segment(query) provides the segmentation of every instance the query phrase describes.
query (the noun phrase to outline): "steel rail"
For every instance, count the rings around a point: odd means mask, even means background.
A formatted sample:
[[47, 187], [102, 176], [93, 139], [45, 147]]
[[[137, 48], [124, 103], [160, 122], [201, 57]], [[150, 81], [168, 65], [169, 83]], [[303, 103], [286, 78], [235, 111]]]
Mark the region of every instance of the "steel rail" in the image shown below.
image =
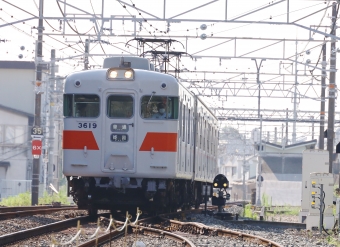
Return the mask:
[[[144, 226], [137, 225], [137, 226], [133, 225], [129, 225], [129, 233], [131, 233], [131, 229], [133, 231], [143, 231], [148, 234], [159, 235], [163, 237], [167, 237], [173, 239], [173, 240], [182, 242], [184, 246], [192, 247], [196, 245], [189, 245], [192, 244], [189, 240], [171, 233], [167, 233], [163, 230], [155, 229]], [[96, 238], [80, 244], [78, 247], [86, 247], [99, 246], [108, 242], [116, 238], [121, 237], [124, 233], [117, 231], [110, 231], [112, 232], [99, 236]], [[177, 216], [183, 213], [200, 213], [203, 209], [196, 209], [192, 210], [184, 211], [162, 214], [162, 217], [169, 217], [169, 218]], [[147, 222], [151, 222], [159, 218], [158, 216], [150, 217], [138, 220], [138, 224], [147, 224]], [[115, 221], [116, 224], [121, 226], [125, 223], [120, 221]]]
[[0, 213], [0, 220], [17, 218], [18, 217], [30, 216], [38, 214], [47, 214], [59, 211], [66, 210], [77, 210], [77, 208], [73, 207], [63, 207], [61, 208], [54, 208], [40, 209], [30, 210], [6, 212]]
[[278, 243], [275, 242], [264, 238], [249, 234], [239, 232], [225, 229], [221, 229], [209, 227], [201, 224], [200, 223], [188, 222], [182, 222], [173, 220], [169, 220], [170, 224], [170, 229], [174, 231], [184, 231], [188, 232], [188, 231], [193, 234], [199, 234], [215, 236], [221, 236], [235, 238], [239, 239], [243, 241], [246, 241], [259, 244], [262, 244], [269, 247], [284, 247]]
[[58, 231], [63, 230], [70, 227], [76, 227], [79, 220], [82, 224], [91, 221], [92, 218], [89, 216], [81, 216], [83, 217], [79, 217], [50, 224], [33, 228], [13, 233], [0, 236], [0, 241], [1, 245], [11, 244], [22, 240], [28, 239], [33, 237], [51, 232], [55, 232]]
[[[141, 233], [146, 235], [150, 235], [159, 236], [164, 238], [168, 238], [181, 243], [183, 247], [195, 247], [195, 245], [188, 239], [170, 232], [154, 228], [147, 227], [138, 225], [129, 225], [128, 228], [128, 234], [137, 233]], [[111, 232], [104, 235], [100, 236], [95, 239], [90, 240], [86, 242], [79, 244], [78, 247], [87, 247], [100, 246], [116, 238], [121, 237], [126, 233], [124, 232], [120, 232], [115, 230]], [[116, 221], [117, 224], [122, 225], [124, 224], [124, 222]], [[140, 221], [147, 221], [152, 219], [156, 217], [154, 217], [146, 219]]]
[[270, 221], [265, 221], [247, 220], [241, 220], [239, 221], [233, 221], [230, 223], [241, 225], [250, 225], [264, 227], [272, 228], [297, 229], [306, 229], [306, 224], [304, 223], [288, 222]]
[[73, 207], [74, 210], [76, 210], [79, 208], [76, 206], [57, 206], [49, 205], [46, 205], [42, 206], [30, 206], [12, 207], [0, 207], [0, 213], [13, 212], [21, 211], [34, 210], [42, 209], [57, 208], [61, 208], [64, 210], [69, 210]]

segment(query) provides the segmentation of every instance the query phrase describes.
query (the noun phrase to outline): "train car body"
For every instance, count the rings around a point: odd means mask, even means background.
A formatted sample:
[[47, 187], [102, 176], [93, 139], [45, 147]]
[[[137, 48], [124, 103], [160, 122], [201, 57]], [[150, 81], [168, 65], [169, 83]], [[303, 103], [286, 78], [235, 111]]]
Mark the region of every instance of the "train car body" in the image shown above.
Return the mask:
[[201, 192], [203, 184], [211, 184], [217, 172], [218, 121], [207, 107], [199, 99], [180, 84], [174, 76], [152, 71], [148, 59], [133, 57], [109, 58], [104, 61], [104, 69], [77, 72], [70, 75], [65, 79], [64, 96], [63, 166], [63, 172], [68, 182], [68, 194], [72, 195], [79, 208], [88, 209], [91, 214], [99, 209], [126, 209], [138, 207], [145, 210], [169, 211], [200, 204], [203, 198]]

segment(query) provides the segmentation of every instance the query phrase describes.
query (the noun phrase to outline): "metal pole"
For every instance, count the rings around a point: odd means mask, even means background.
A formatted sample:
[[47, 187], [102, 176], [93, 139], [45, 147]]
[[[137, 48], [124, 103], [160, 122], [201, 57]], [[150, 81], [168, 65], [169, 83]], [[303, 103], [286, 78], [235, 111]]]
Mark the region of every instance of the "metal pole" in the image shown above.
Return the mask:
[[314, 116], [311, 116], [312, 122], [312, 140], [314, 140]]
[[[61, 133], [63, 129], [63, 122], [60, 118], [60, 115], [62, 115], [62, 110], [59, 110], [58, 115], [58, 128], [56, 132], [57, 134], [57, 142], [56, 144], [58, 152], [57, 154], [56, 161], [55, 178], [54, 185], [55, 183], [55, 187], [59, 192], [59, 173], [61, 169], [62, 165], [63, 156], [62, 147], [62, 135]], [[63, 97], [61, 92], [63, 91], [63, 80], [59, 78], [56, 81], [57, 98], [57, 101], [59, 105], [61, 105], [63, 100]]]
[[87, 39], [85, 41], [85, 49], [84, 64], [84, 70], [88, 70], [89, 60], [88, 61], [89, 49], [89, 45], [90, 41], [91, 40]]
[[287, 23], [289, 23], [289, 0], [287, 0]]
[[262, 115], [260, 115], [260, 142], [258, 154], [258, 180], [260, 181], [257, 181], [258, 185], [258, 193], [257, 198], [258, 196], [257, 202], [257, 206], [261, 206], [261, 181], [262, 173], [261, 154], [260, 156], [262, 149]]
[[[43, 0], [39, 0], [39, 16], [38, 35], [36, 59], [36, 85], [41, 85], [42, 79], [42, 63], [41, 65], [42, 58], [42, 54], [43, 32]], [[33, 159], [33, 165], [32, 184], [32, 188], [31, 205], [38, 205], [39, 189], [40, 164], [40, 157], [37, 159]], [[40, 128], [41, 124], [41, 92], [37, 91], [35, 97], [35, 112], [34, 125]]]
[[257, 69], [257, 77], [256, 81], [257, 79], [258, 89], [258, 118], [260, 115], [260, 91], [261, 87], [260, 89], [259, 74], [259, 70], [257, 65], [257, 61], [255, 60], [256, 65]]
[[326, 43], [324, 43], [322, 47], [322, 69], [321, 88], [321, 100], [320, 119], [320, 126], [319, 145], [319, 149], [324, 149], [324, 135], [325, 115], [325, 94], [326, 82], [325, 84], [326, 76]]
[[164, 0], [163, 9], [163, 18], [165, 21], [166, 11], [166, 0]]
[[285, 146], [289, 145], [288, 144], [288, 108], [286, 108], [286, 131], [285, 142]]
[[319, 229], [320, 234], [322, 233], [323, 223], [323, 205], [324, 201], [323, 194], [323, 184], [320, 184], [320, 208], [319, 206], [320, 214]]
[[207, 183], [206, 181], [205, 188], [205, 217], [207, 213]]
[[283, 135], [284, 131], [283, 133], [284, 129], [284, 124], [282, 124], [281, 133], [281, 145], [284, 146], [285, 145], [284, 140], [285, 142], [284, 133]]
[[[336, 46], [336, 40], [332, 37], [331, 46], [330, 68], [329, 83], [329, 92], [328, 115], [328, 122], [327, 145], [327, 149], [329, 152], [329, 173], [332, 173], [333, 157], [333, 148], [334, 142], [333, 144], [334, 134], [334, 126], [335, 104], [335, 89], [336, 83], [335, 85], [336, 79], [336, 49], [335, 44]], [[333, 2], [332, 9], [332, 29], [331, 34], [335, 36], [336, 34], [336, 20], [337, 16], [336, 10], [337, 4]], [[339, 179], [339, 183], [340, 185], [340, 181]]]
[[296, 40], [296, 46], [295, 63], [295, 77], [294, 94], [293, 111], [293, 127], [292, 140], [292, 144], [296, 143], [296, 129], [297, 109], [297, 84], [298, 86], [297, 77], [297, 72], [298, 74], [297, 65], [298, 54], [297, 51], [297, 44], [298, 42]]
[[246, 169], [245, 160], [245, 156], [246, 140], [244, 135], [244, 145], [243, 160], [243, 178], [242, 182], [243, 186], [243, 194], [242, 198], [244, 202], [246, 199], [246, 193], [245, 178]]
[[48, 190], [48, 186], [52, 183], [55, 187], [55, 184], [53, 184], [54, 179], [53, 181], [54, 175], [53, 177], [54, 155], [54, 147], [55, 131], [54, 120], [54, 116], [55, 94], [55, 49], [52, 49], [51, 52], [51, 77], [49, 81], [50, 83], [50, 88], [49, 93], [50, 97], [49, 114], [49, 138], [48, 143], [49, 141], [48, 163], [48, 167], [47, 188]]

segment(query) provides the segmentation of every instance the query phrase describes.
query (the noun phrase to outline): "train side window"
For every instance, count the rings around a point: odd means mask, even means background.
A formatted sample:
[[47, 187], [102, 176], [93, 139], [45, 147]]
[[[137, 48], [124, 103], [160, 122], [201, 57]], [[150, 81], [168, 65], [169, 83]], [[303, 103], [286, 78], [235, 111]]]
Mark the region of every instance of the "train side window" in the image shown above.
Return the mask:
[[66, 117], [88, 117], [90, 118], [99, 116], [100, 103], [100, 99], [98, 95], [82, 94], [64, 94], [63, 105], [64, 105], [63, 110], [65, 118]]
[[187, 143], [190, 144], [190, 135], [191, 127], [190, 129], [191, 125], [191, 111], [192, 110], [188, 109], [188, 123], [187, 121], [188, 125], [188, 132]]
[[179, 107], [178, 97], [160, 96], [150, 95], [146, 95], [148, 96], [143, 96], [141, 100], [141, 104], [140, 113], [142, 118], [146, 119], [155, 120], [159, 120], [178, 119], [178, 115]]
[[181, 139], [182, 135], [182, 123], [183, 119], [182, 114], [182, 102], [180, 102], [179, 113], [179, 136]]
[[185, 105], [183, 105], [183, 109], [182, 113], [184, 114], [182, 114], [183, 118], [182, 116], [183, 121], [182, 126], [183, 129], [182, 134], [182, 140], [184, 143], [185, 139], [185, 134], [186, 118], [186, 109]]
[[107, 116], [110, 118], [121, 118], [128, 119], [132, 117], [133, 115], [133, 97], [129, 95], [111, 95], [108, 97], [107, 104]]
[[200, 134], [199, 144], [199, 148], [202, 149], [202, 139], [203, 131], [202, 133], [203, 129], [202, 125], [203, 125], [202, 121], [202, 117], [200, 115], [199, 119], [200, 125], [199, 129], [200, 128], [199, 132]]

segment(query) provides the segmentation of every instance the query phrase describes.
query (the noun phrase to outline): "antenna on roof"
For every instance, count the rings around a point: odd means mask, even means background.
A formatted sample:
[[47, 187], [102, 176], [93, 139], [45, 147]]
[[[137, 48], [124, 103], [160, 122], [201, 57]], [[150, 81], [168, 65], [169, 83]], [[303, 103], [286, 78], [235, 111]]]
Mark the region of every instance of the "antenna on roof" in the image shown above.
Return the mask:
[[119, 67], [124, 68], [130, 68], [131, 66], [131, 62], [126, 62], [124, 61], [124, 57], [122, 56], [121, 58]]

